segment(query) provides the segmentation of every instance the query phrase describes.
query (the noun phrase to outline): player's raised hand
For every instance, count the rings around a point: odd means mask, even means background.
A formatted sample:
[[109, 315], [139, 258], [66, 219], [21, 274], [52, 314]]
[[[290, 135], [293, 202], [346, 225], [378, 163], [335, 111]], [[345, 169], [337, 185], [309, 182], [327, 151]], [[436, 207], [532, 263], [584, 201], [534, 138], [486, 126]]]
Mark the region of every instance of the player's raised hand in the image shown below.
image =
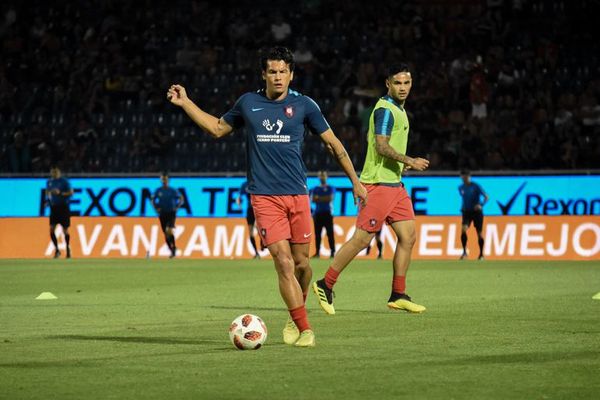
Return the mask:
[[353, 187], [354, 201], [355, 205], [358, 204], [364, 207], [367, 203], [367, 191], [365, 187], [360, 183], [355, 184]]
[[182, 106], [188, 99], [186, 91], [184, 87], [180, 85], [176, 84], [169, 87], [167, 94], [167, 99], [173, 104], [178, 106]]
[[415, 170], [419, 171], [423, 171], [428, 168], [429, 164], [429, 160], [422, 158], [418, 157], [416, 158], [412, 158], [410, 163], [407, 163], [409, 167]]

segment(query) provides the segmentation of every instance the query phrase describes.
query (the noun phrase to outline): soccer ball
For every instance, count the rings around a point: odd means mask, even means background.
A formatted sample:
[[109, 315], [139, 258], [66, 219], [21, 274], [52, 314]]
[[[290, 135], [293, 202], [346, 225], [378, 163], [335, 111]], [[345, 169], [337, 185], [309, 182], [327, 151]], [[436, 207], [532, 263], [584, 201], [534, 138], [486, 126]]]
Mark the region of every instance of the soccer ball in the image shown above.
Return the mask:
[[266, 340], [267, 338], [267, 328], [261, 318], [255, 315], [249, 314], [243, 314], [234, 319], [229, 329], [229, 333], [230, 339], [233, 345], [240, 350], [259, 349]]

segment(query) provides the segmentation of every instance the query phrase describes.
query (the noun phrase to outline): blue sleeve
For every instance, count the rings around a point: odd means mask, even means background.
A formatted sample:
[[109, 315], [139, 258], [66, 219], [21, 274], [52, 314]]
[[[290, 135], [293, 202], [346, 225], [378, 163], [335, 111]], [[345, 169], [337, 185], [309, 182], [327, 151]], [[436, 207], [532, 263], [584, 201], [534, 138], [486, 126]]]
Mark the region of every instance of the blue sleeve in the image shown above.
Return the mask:
[[394, 118], [390, 110], [386, 108], [379, 108], [374, 111], [374, 118], [375, 134], [380, 135], [390, 136], [394, 125]]
[[242, 105], [244, 96], [241, 96], [230, 110], [225, 113], [222, 117], [228, 124], [234, 128], [239, 128], [244, 125], [244, 121], [242, 113]]
[[487, 195], [486, 193], [481, 186], [477, 184], [477, 186], [479, 190], [480, 195], [486, 196]]
[[172, 195], [174, 200], [179, 200], [182, 196], [178, 189], [172, 188]]
[[64, 181], [64, 191], [69, 191], [71, 190], [71, 186], [69, 181], [66, 178]]
[[322, 113], [318, 105], [309, 96], [304, 96], [305, 100], [305, 123], [311, 133], [319, 135], [331, 128]]
[[157, 189], [152, 195], [151, 199], [152, 203], [156, 205], [157, 203], [158, 195], [158, 191], [161, 189]]

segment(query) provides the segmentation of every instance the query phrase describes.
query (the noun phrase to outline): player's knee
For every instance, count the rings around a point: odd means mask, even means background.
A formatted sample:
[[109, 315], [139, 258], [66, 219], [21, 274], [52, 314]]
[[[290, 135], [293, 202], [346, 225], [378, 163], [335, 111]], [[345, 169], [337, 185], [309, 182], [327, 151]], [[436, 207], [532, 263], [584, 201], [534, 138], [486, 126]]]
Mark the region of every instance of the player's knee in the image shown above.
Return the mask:
[[299, 260], [296, 260], [295, 263], [295, 270], [298, 272], [304, 272], [309, 269], [310, 269], [310, 266], [308, 258], [303, 258]]
[[369, 235], [359, 234], [357, 230], [354, 235], [352, 239], [356, 247], [363, 249], [369, 246], [370, 243], [372, 239], [373, 235]]
[[416, 233], [415, 231], [411, 231], [411, 232], [404, 234], [399, 242], [399, 245], [405, 248], [407, 248], [412, 249], [416, 242]]
[[276, 264], [278, 273], [279, 275], [293, 277], [295, 269], [295, 263], [292, 256], [286, 253], [281, 252], [273, 256]]

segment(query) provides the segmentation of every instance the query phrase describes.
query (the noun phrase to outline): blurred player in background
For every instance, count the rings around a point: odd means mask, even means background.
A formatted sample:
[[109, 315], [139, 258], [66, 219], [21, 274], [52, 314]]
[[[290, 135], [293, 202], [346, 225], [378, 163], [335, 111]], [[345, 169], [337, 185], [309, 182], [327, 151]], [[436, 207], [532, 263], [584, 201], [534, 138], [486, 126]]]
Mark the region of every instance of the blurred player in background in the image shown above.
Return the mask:
[[[242, 197], [243, 196], [247, 197], [246, 217], [249, 239], [254, 250], [255, 254], [254, 258], [260, 259], [260, 257], [255, 238], [254, 236], [255, 218], [254, 212], [251, 204], [250, 197], [248, 190], [248, 182], [244, 181], [240, 188], [240, 193], [236, 200], [237, 205], [241, 205]], [[262, 241], [261, 243], [261, 251], [262, 249]]]
[[176, 257], [176, 248], [174, 232], [177, 211], [183, 204], [184, 199], [180, 192], [169, 186], [169, 177], [167, 173], [162, 173], [160, 177], [162, 184], [155, 192], [152, 197], [152, 203], [159, 217], [161, 228], [164, 234], [167, 245], [171, 252], [170, 258]]
[[354, 196], [366, 202], [366, 190], [359, 181], [345, 148], [330, 128], [316, 103], [308, 97], [288, 88], [294, 75], [294, 58], [290, 50], [284, 47], [274, 47], [260, 54], [262, 77], [266, 84], [265, 89], [242, 95], [228, 112], [218, 118], [203, 111], [188, 98], [185, 89], [180, 85], [171, 85], [166, 96], [174, 104], [182, 108], [196, 124], [216, 139], [229, 134], [235, 129], [245, 127], [248, 159], [248, 190], [255, 213], [257, 226], [263, 242], [272, 255], [278, 278], [280, 293], [287, 306], [290, 316], [283, 331], [284, 343], [301, 347], [315, 346], [315, 336], [309, 323], [305, 306], [305, 300], [312, 276], [312, 270], [309, 264], [309, 251], [311, 230], [310, 202], [306, 185], [306, 174], [301, 152], [306, 128], [313, 134], [317, 134], [336, 159], [353, 184]]
[[55, 248], [54, 258], [59, 258], [61, 253], [58, 247], [57, 238], [55, 234], [56, 225], [61, 225], [65, 237], [66, 249], [66, 258], [71, 258], [70, 243], [70, 235], [69, 231], [70, 223], [70, 205], [69, 207], [70, 198], [74, 192], [68, 180], [61, 176], [61, 169], [57, 166], [53, 166], [50, 171], [51, 177], [47, 182], [45, 191], [47, 202], [50, 206], [50, 215], [49, 219], [50, 229], [50, 237]]
[[[462, 215], [462, 222], [461, 241], [463, 252], [460, 258], [461, 260], [467, 258], [467, 230], [472, 222], [478, 235], [479, 253], [478, 260], [484, 260], [483, 252], [484, 240], [482, 233], [483, 223], [484, 218], [483, 213], [483, 206], [488, 201], [489, 197], [479, 184], [471, 181], [471, 173], [467, 170], [461, 170], [461, 177], [463, 184], [459, 186], [458, 190], [462, 199], [462, 205], [461, 209]], [[480, 200], [483, 196], [483, 202]]]
[[314, 258], [318, 258], [320, 254], [320, 247], [321, 243], [322, 229], [325, 228], [327, 234], [330, 251], [330, 258], [333, 258], [335, 254], [335, 243], [333, 223], [333, 218], [331, 204], [333, 200], [335, 189], [327, 183], [328, 176], [326, 171], [319, 171], [318, 176], [320, 180], [320, 185], [311, 190], [311, 194], [312, 200], [315, 204], [315, 208], [313, 216], [315, 235], [315, 240], [316, 250], [313, 256]]
[[400, 64], [389, 69], [386, 80], [387, 95], [379, 99], [371, 115], [367, 137], [367, 153], [360, 180], [367, 187], [369, 199], [368, 205], [359, 208], [355, 232], [351, 239], [340, 248], [326, 273], [324, 278], [313, 283], [313, 288], [324, 311], [334, 315], [333, 298], [333, 287], [339, 275], [361, 250], [369, 245], [377, 231], [381, 230], [384, 222], [388, 223], [396, 234], [398, 239], [393, 260], [393, 270], [392, 291], [387, 304], [389, 308], [418, 313], [425, 311], [425, 307], [412, 302], [411, 298], [405, 293], [407, 273], [411, 258], [411, 254], [416, 238], [415, 218], [411, 199], [401, 181], [402, 172], [405, 166], [421, 172], [428, 167], [429, 161], [423, 158], [413, 158], [406, 155], [409, 130], [409, 123], [404, 105], [412, 85], [412, 78], [407, 64]]
[[[380, 230], [375, 233], [375, 238], [376, 244], [378, 251], [377, 259], [382, 259], [383, 249], [383, 243], [381, 237], [381, 230]], [[366, 249], [366, 255], [369, 255], [371, 250], [371, 242], [370, 242]]]

